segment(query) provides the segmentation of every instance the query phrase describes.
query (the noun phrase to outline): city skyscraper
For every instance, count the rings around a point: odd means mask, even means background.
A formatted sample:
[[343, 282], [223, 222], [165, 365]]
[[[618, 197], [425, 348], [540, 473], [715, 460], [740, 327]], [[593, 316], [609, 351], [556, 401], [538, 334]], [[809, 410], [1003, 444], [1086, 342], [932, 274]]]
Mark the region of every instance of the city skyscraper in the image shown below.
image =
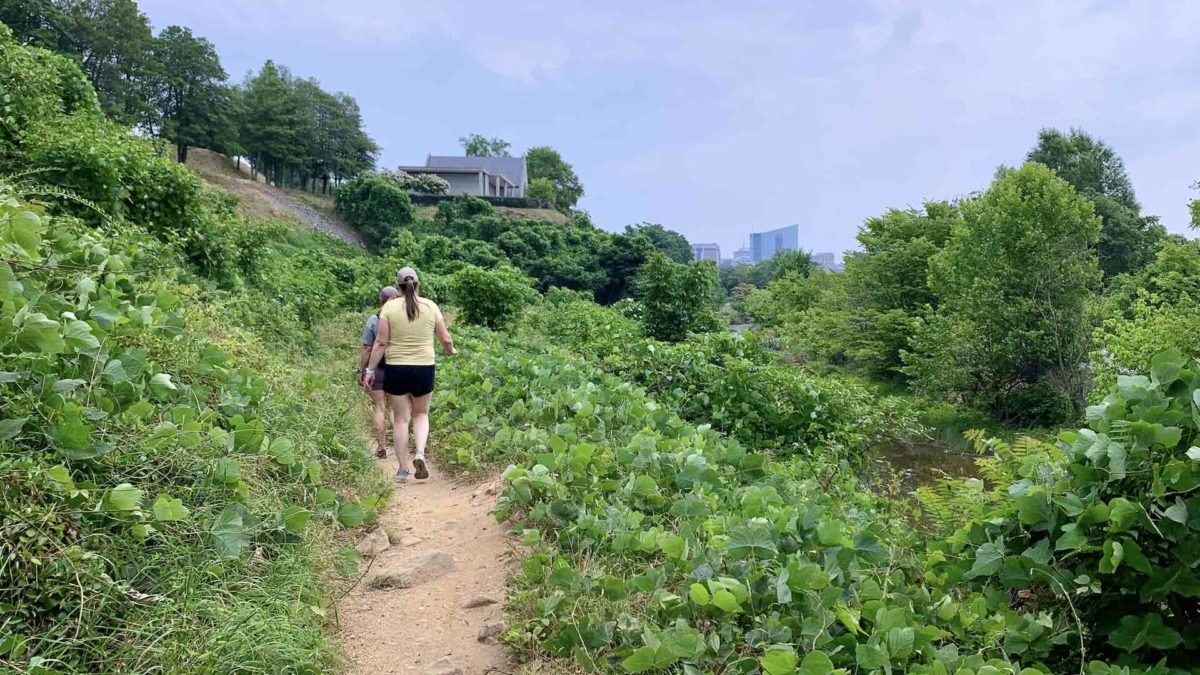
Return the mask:
[[799, 249], [798, 238], [798, 225], [794, 224], [765, 232], [751, 234], [750, 248], [752, 262], [758, 262], [772, 258], [780, 251], [793, 251]]

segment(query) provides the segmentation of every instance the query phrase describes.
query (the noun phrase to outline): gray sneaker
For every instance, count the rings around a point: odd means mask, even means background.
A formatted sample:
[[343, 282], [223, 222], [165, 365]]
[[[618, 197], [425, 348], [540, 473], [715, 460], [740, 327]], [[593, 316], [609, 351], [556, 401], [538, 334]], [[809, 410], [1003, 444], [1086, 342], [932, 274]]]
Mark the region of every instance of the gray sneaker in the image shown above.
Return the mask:
[[411, 474], [405, 470], [401, 469], [396, 472], [395, 478], [396, 483], [405, 483]]

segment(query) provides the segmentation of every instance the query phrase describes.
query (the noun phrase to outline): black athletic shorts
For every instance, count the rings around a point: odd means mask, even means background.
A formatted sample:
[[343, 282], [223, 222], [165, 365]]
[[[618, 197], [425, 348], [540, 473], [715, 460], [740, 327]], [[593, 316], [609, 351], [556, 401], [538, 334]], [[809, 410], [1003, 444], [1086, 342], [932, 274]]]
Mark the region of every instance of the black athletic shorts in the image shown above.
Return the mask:
[[390, 395], [409, 395], [413, 397], [420, 397], [431, 393], [434, 389], [435, 373], [435, 365], [396, 365], [386, 364], [384, 370], [383, 391]]

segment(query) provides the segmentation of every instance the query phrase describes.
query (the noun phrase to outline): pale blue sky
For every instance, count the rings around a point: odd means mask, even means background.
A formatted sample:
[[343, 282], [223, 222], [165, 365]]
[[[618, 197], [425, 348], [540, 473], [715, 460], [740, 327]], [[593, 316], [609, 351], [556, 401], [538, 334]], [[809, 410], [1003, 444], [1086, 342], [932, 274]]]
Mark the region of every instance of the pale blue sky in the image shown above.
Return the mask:
[[358, 98], [370, 133], [383, 147], [381, 167], [423, 162], [426, 153], [455, 154], [459, 136], [474, 132], [506, 139], [517, 149], [550, 144], [574, 165], [588, 192], [581, 204], [607, 230], [643, 221], [659, 222], [696, 241], [717, 241], [726, 256], [753, 231], [799, 223], [801, 245], [816, 251], [847, 251], [862, 220], [887, 209], [969, 194], [986, 186], [999, 163], [1018, 164], [1042, 126], [1079, 126], [1111, 143], [1122, 156], [1146, 211], [1160, 215], [1171, 232], [1186, 232], [1189, 185], [1200, 178], [1200, 3], [1060, 0], [1053, 2], [802, 2], [616, 1], [601, 3], [354, 0], [139, 0], [156, 29], [178, 22], [214, 42], [230, 75], [237, 80], [269, 58]]

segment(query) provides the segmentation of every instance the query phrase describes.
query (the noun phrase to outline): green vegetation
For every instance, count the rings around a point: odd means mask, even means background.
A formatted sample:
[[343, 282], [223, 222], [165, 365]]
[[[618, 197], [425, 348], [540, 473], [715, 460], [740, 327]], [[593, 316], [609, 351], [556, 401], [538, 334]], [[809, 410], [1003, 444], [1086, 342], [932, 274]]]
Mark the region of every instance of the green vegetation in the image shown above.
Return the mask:
[[0, 472], [5, 476], [0, 501], [0, 663], [14, 672], [323, 672], [337, 666], [339, 654], [324, 632], [331, 591], [356, 569], [356, 553], [339, 545], [345, 530], [373, 520], [387, 488], [376, 479], [350, 409], [356, 394], [336, 355], [353, 351], [343, 338], [332, 344], [314, 332], [338, 306], [361, 306], [381, 285], [369, 258], [324, 236], [296, 235], [280, 225], [235, 217], [231, 198], [205, 189], [195, 176], [101, 113], [100, 104], [80, 69], [64, 57], [17, 44], [8, 29], [0, 26], [0, 89], [5, 90], [5, 120], [0, 132], [0, 200]]

